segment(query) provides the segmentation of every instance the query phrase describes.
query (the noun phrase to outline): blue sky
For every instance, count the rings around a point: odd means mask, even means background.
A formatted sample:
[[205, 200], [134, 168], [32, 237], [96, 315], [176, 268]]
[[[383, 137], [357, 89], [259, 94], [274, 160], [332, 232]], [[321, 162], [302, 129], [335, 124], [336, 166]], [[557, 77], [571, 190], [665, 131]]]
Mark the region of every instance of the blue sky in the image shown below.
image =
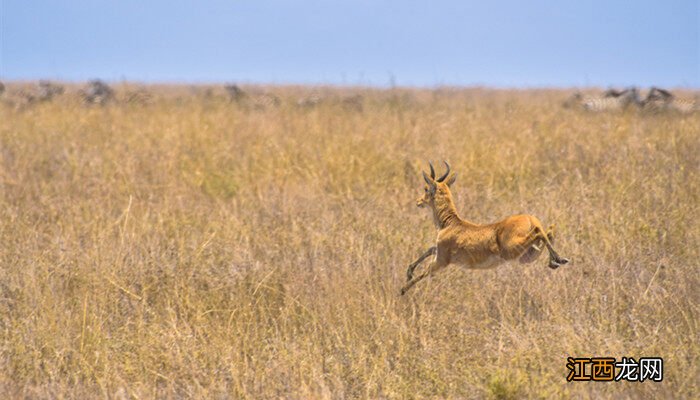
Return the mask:
[[311, 1], [273, 0], [227, 1], [131, 0], [105, 1], [100, 0], [50, 1], [0, 0], [0, 80], [50, 79], [80, 81], [92, 78], [154, 82], [306, 83], [386, 86], [392, 81], [401, 86], [472, 85], [514, 87], [659, 85], [673, 87], [700, 87], [700, 9], [698, 0], [658, 1], [582, 1], [498, 0], [486, 2], [444, 1], [315, 0]]

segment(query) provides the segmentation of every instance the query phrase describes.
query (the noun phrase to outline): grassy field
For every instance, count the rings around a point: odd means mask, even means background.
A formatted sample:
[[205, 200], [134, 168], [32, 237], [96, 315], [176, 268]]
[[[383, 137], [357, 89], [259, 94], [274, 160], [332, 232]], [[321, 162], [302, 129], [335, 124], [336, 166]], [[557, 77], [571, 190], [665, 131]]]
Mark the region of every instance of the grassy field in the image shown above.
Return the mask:
[[[283, 102], [278, 108], [256, 109], [227, 101], [222, 90], [153, 87], [153, 104], [114, 104], [103, 107], [82, 107], [70, 94], [23, 109], [0, 108], [0, 398], [390, 398], [689, 398], [698, 396], [700, 371], [700, 115], [587, 114], [560, 108], [565, 91], [419, 90], [322, 89], [330, 101], [302, 109], [294, 103], [311, 88], [269, 87]], [[557, 227], [556, 248], [572, 263], [553, 271], [546, 267], [546, 256], [531, 265], [507, 264], [490, 271], [468, 271], [451, 267], [399, 297], [407, 265], [434, 243], [436, 232], [429, 213], [414, 206], [423, 186], [420, 170], [445, 158], [459, 175], [453, 191], [460, 216], [476, 222], [491, 222], [513, 213], [530, 213]], [[566, 357], [664, 357], [664, 382], [567, 382]], [[347, 106], [342, 97], [361, 93], [362, 109]]]

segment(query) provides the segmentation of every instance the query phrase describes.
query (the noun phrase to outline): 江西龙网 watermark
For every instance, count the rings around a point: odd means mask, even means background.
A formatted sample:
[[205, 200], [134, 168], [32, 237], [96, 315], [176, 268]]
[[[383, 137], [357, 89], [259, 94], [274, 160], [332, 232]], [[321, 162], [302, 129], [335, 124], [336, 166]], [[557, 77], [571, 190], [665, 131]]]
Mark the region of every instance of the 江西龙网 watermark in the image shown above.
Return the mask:
[[648, 381], [661, 382], [663, 378], [663, 359], [659, 357], [646, 357], [640, 358], [638, 362], [632, 357], [624, 357], [617, 363], [615, 358], [609, 357], [575, 358], [568, 356], [566, 366], [569, 371], [566, 381], [619, 381], [623, 380], [628, 381], [641, 382]]

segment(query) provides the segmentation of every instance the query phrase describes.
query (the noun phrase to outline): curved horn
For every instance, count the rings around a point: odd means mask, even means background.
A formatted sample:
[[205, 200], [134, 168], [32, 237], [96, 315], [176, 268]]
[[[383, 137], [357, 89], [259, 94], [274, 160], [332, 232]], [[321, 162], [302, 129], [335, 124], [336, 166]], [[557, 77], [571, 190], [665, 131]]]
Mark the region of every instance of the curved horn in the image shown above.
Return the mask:
[[441, 177], [437, 179], [437, 182], [441, 182], [448, 176], [450, 172], [450, 168], [449, 164], [445, 161], [442, 162], [446, 165], [447, 170], [446, 171]]
[[433, 167], [432, 162], [429, 161], [430, 171], [430, 177], [433, 179], [435, 179], [435, 172]]
[[429, 186], [433, 188], [435, 187], [435, 182], [430, 178], [428, 176], [423, 170], [422, 173], [424, 179]]

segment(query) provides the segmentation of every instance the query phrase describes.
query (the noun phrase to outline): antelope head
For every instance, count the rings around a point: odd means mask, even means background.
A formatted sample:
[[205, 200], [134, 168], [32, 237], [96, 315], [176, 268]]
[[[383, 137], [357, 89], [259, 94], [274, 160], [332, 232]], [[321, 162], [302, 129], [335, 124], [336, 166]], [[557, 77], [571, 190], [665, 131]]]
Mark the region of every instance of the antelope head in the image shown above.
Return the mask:
[[450, 167], [447, 162], [443, 161], [446, 167], [446, 171], [443, 175], [436, 179], [435, 178], [435, 172], [432, 163], [429, 163], [430, 169], [430, 176], [423, 172], [423, 177], [426, 183], [423, 195], [417, 199], [416, 204], [420, 209], [427, 205], [434, 209], [436, 202], [441, 203], [447, 200], [451, 200], [451, 195], [449, 187], [456, 181], [456, 173], [450, 176]]

